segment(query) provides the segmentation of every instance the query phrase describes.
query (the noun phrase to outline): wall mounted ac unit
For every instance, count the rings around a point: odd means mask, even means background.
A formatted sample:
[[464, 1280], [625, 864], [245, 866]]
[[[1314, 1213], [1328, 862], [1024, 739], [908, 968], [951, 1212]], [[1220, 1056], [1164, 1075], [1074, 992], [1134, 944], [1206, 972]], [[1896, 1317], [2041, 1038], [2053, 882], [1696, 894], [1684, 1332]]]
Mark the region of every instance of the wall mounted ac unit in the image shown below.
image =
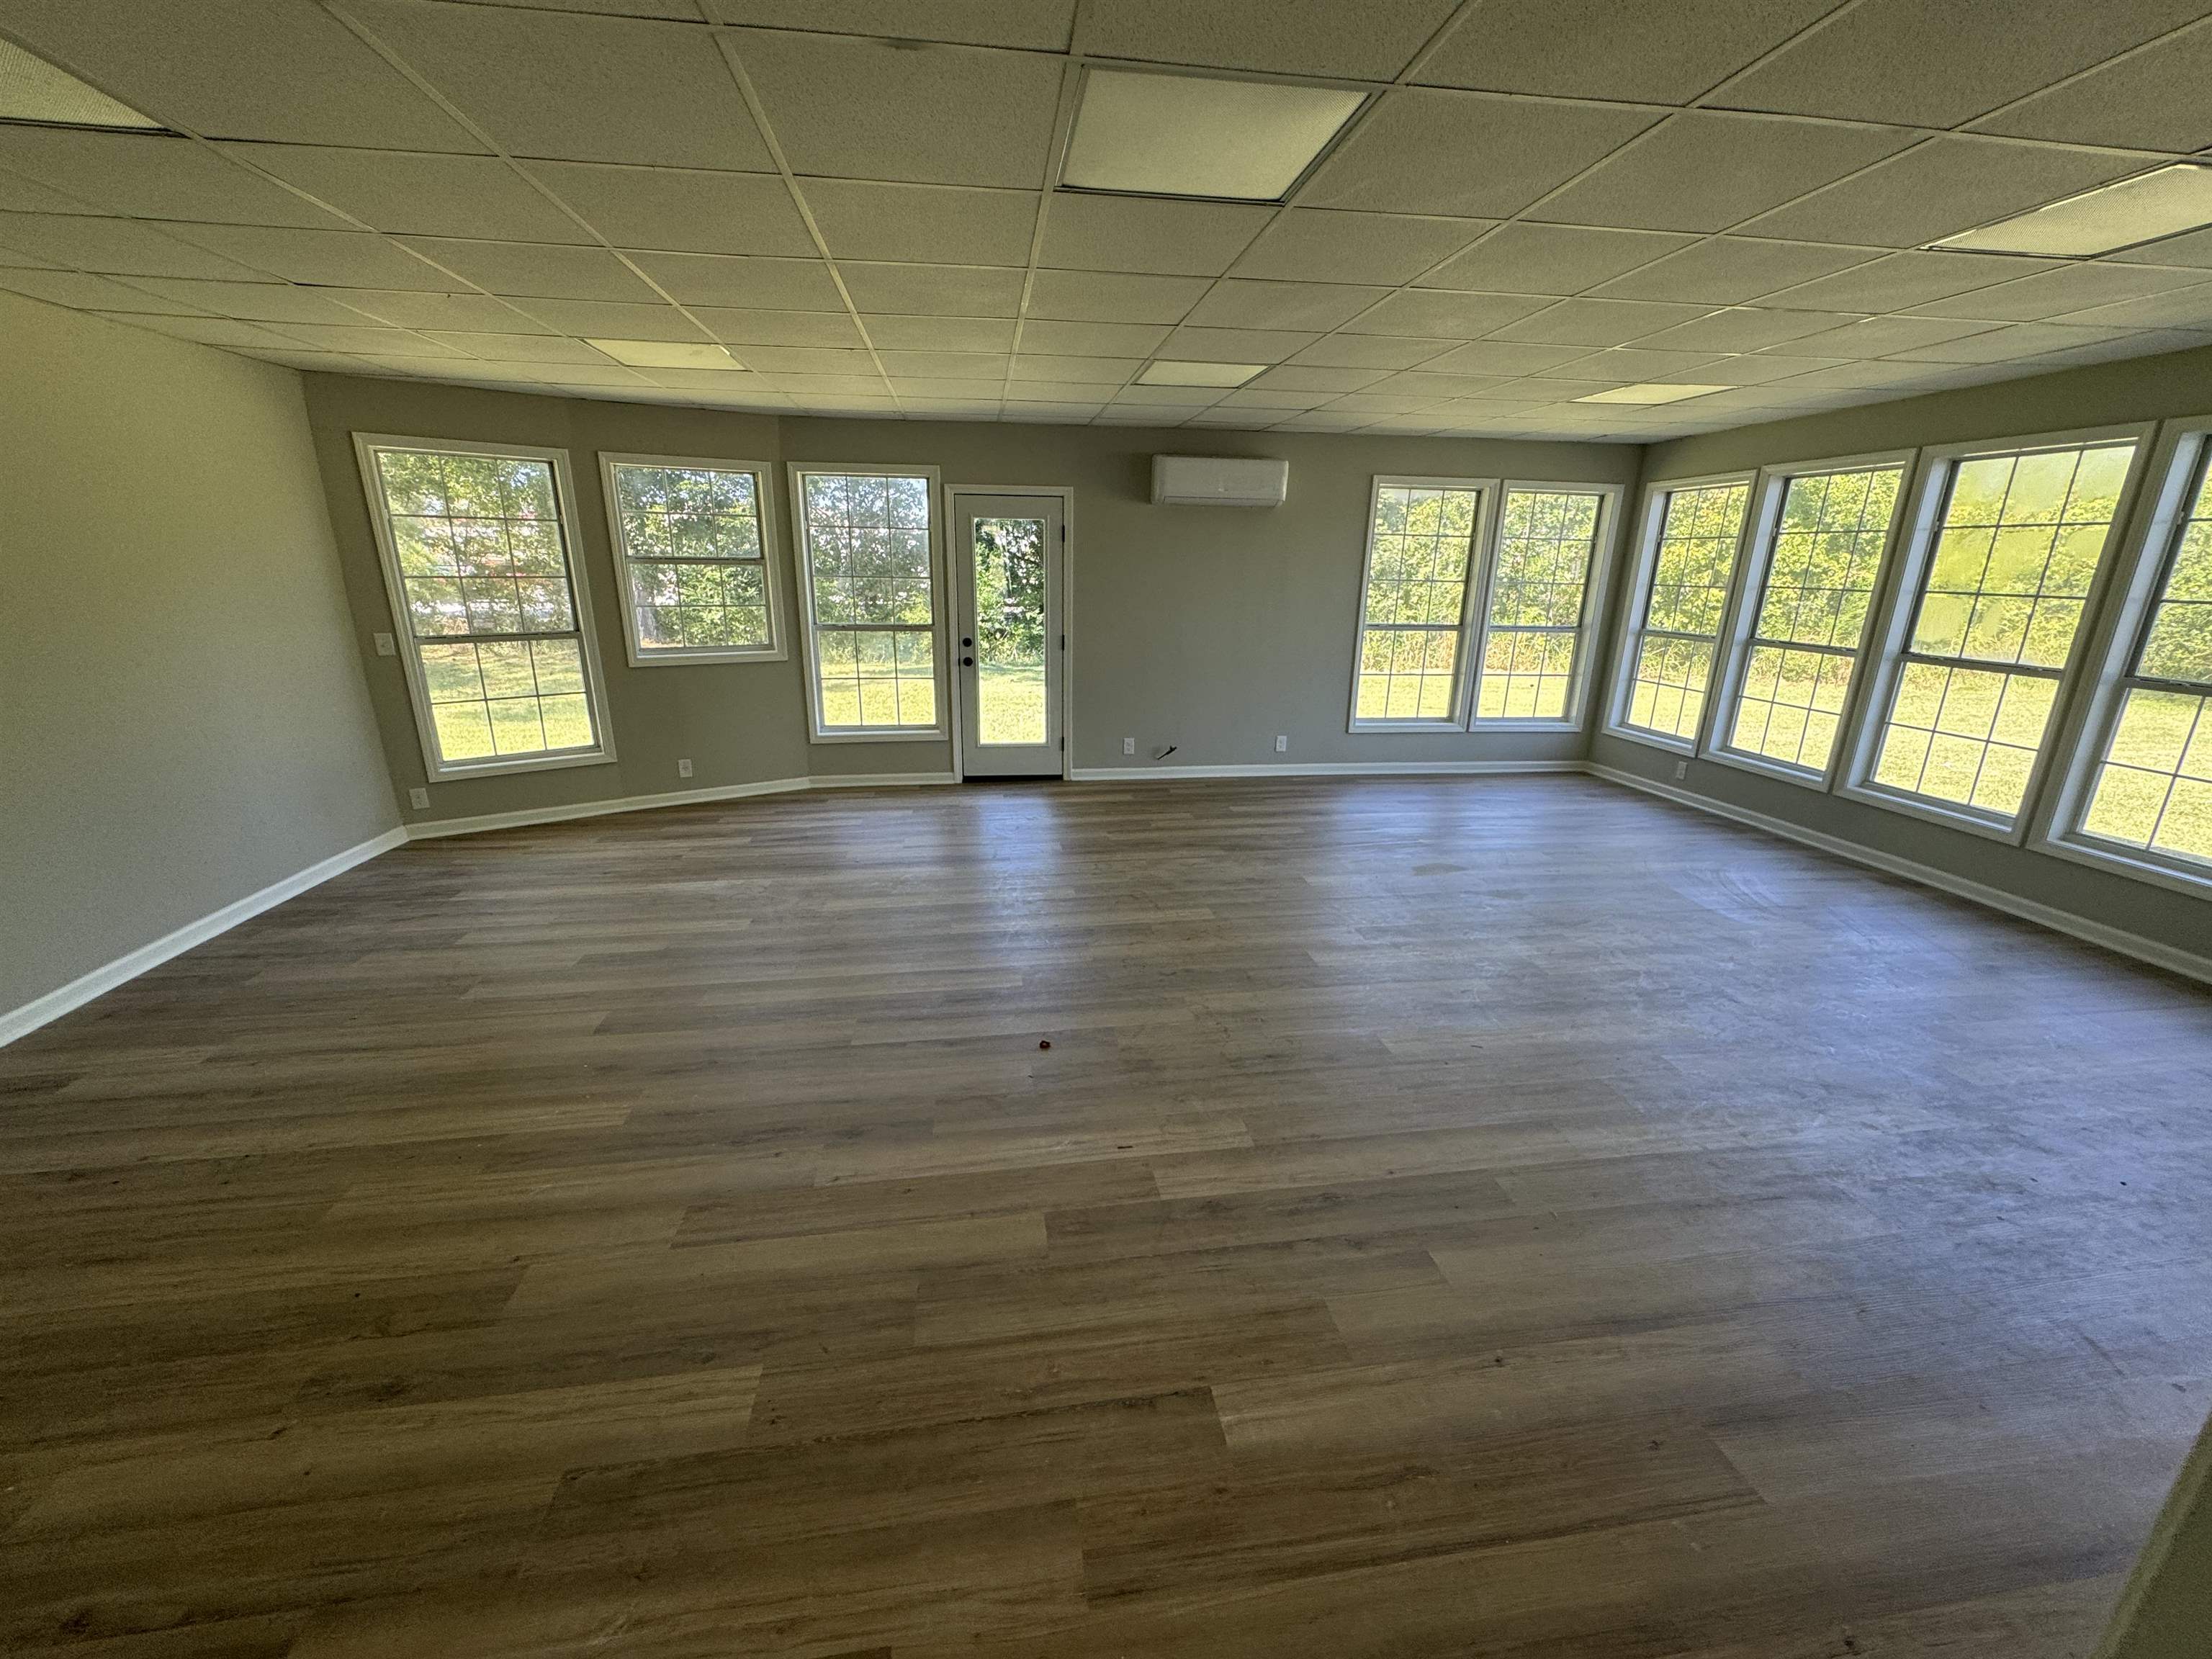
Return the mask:
[[1277, 459], [1154, 455], [1152, 496], [1153, 504], [1195, 505], [1272, 507], [1284, 504], [1287, 484], [1287, 461]]

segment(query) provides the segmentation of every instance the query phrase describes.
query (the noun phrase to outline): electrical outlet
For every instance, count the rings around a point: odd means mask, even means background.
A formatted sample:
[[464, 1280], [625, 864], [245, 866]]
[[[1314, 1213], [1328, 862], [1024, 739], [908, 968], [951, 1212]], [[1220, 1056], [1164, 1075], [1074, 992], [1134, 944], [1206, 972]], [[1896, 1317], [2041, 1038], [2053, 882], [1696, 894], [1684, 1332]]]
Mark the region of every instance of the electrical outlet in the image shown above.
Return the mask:
[[1121, 743], [1121, 753], [1126, 757], [1133, 756], [1137, 750], [1133, 737], [1125, 737]]
[[1278, 734], [1274, 740], [1274, 751], [1279, 754], [1287, 752], [1287, 744], [1288, 741], [1286, 734]]
[[429, 805], [429, 799], [427, 788], [422, 787], [411, 787], [408, 793], [410, 807], [417, 811], [427, 810]]
[[681, 778], [688, 779], [693, 776], [693, 762], [689, 758], [680, 758], [677, 763], [678, 775]]
[[1686, 778], [1686, 762], [1679, 760], [1675, 763], [1674, 775], [1675, 780], [1681, 781]]
[[395, 636], [389, 632], [376, 632], [373, 636], [374, 649], [378, 656], [389, 657], [397, 655]]

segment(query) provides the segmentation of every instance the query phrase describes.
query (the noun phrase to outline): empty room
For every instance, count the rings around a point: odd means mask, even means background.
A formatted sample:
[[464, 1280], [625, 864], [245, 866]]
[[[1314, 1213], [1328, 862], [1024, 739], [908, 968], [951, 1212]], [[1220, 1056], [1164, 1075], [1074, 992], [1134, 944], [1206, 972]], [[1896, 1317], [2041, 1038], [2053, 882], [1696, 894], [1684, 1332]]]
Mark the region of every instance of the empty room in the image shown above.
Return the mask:
[[2212, 1], [2207, 0], [0, 0], [0, 1652], [62, 1659], [2203, 1659], [2212, 1655]]

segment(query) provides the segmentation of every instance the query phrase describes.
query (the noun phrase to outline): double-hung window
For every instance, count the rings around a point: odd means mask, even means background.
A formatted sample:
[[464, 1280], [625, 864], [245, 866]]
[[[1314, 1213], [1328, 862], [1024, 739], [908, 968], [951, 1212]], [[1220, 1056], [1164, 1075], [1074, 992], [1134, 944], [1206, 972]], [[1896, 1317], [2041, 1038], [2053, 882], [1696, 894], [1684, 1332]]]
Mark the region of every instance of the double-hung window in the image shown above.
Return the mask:
[[2139, 438], [2134, 436], [1968, 451], [1940, 458], [1928, 477], [1930, 507], [1898, 611], [1856, 793], [1910, 804], [2006, 833], [2016, 824], [2034, 785], [2060, 690], [2127, 490]]
[[1578, 723], [1583, 708], [1585, 622], [1594, 598], [1593, 571], [1615, 508], [1617, 492], [1607, 487], [1510, 483], [1504, 488], [1496, 547], [1487, 579], [1474, 721]]
[[1747, 759], [1808, 781], [1825, 779], [1837, 746], [1906, 470], [1904, 458], [1866, 465], [1833, 465], [1773, 477], [1765, 485], [1760, 536], [1755, 538], [1743, 611], [1714, 738], [1716, 755]]
[[2094, 702], [2084, 743], [2082, 777], [2073, 793], [2080, 803], [2073, 816], [2073, 844], [2118, 855], [2125, 862], [2181, 877], [2191, 886], [2212, 880], [2212, 438], [2201, 429], [2184, 433], [2167, 483], [2168, 506], [2154, 520], [2139, 556], [2131, 594], [2112, 641], [2113, 665]]
[[1462, 724], [1462, 669], [1472, 585], [1487, 505], [1496, 487], [1491, 482], [1379, 477], [1374, 482], [1360, 617], [1352, 722], [1354, 729], [1456, 727]]
[[1732, 586], [1750, 495], [1751, 479], [1739, 477], [1656, 485], [1646, 510], [1647, 541], [1639, 583], [1620, 660], [1626, 665], [1613, 728], [1679, 748], [1693, 747], [1698, 739]]
[[556, 450], [356, 435], [356, 441], [428, 768], [434, 779], [605, 761], [613, 758], [586, 591], [575, 571], [565, 456]]
[[935, 469], [793, 465], [791, 469], [805, 631], [813, 736], [818, 740], [944, 737], [945, 699], [939, 648], [939, 589]]
[[623, 604], [627, 644], [631, 665], [783, 659], [773, 583], [766, 551], [769, 540], [765, 469], [747, 464], [603, 453], [602, 475]]

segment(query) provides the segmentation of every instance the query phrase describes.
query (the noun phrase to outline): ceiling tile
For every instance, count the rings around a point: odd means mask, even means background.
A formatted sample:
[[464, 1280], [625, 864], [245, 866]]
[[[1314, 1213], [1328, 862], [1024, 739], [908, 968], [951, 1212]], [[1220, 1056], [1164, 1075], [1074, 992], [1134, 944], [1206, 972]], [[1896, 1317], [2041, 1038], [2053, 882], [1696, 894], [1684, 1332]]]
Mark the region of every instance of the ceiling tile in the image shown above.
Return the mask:
[[393, 325], [410, 329], [482, 332], [489, 334], [542, 334], [550, 331], [548, 325], [516, 309], [510, 302], [479, 294], [452, 294], [367, 289], [333, 288], [322, 290], [331, 298]]
[[1797, 354], [1794, 344], [1778, 351], [1727, 356], [1711, 360], [1686, 379], [1736, 386], [1753, 386], [1845, 366], [1839, 360]]
[[225, 146], [226, 152], [259, 167], [379, 231], [388, 233], [552, 243], [588, 243], [592, 236], [503, 161], [495, 157], [264, 144]]
[[1989, 323], [1954, 319], [1895, 315], [1874, 317], [1789, 341], [1790, 352], [1847, 360], [1881, 357], [1939, 344], [1987, 331]]
[[1169, 327], [1163, 325], [1056, 321], [1031, 317], [1021, 324], [1021, 347], [1027, 353], [1114, 357], [1139, 357], [1150, 356], [1169, 335]]
[[133, 313], [108, 316], [108, 320], [123, 323], [180, 339], [223, 348], [255, 345], [275, 349], [299, 345], [303, 343], [293, 338], [289, 332], [275, 330], [257, 323], [223, 318], [171, 316]]
[[1124, 271], [1173, 276], [1217, 276], [1225, 271], [1277, 210], [1262, 205], [1175, 200], [1059, 191], [1049, 197], [1039, 264], [1056, 269]]
[[1764, 302], [1775, 308], [1875, 313], [1913, 309], [2053, 266], [2049, 261], [1939, 251], [1911, 251], [1888, 255], [1845, 271], [1765, 295]]
[[1249, 363], [1279, 362], [1315, 342], [1319, 331], [1281, 331], [1194, 326], [1187, 325], [1174, 329], [1155, 354], [1159, 357], [1171, 360]]
[[1640, 0], [1630, 6], [1615, 0], [1486, 0], [1455, 29], [1417, 77], [1423, 82], [1500, 91], [1664, 104], [1685, 104], [1834, 8], [1838, 0]]
[[1074, 355], [1042, 355], [1024, 353], [1015, 358], [1008, 376], [1012, 380], [1063, 385], [1120, 385], [1130, 380], [1143, 365], [1141, 359]]
[[879, 349], [1007, 352], [1012, 349], [1016, 324], [1010, 319], [916, 316], [872, 313], [862, 317], [870, 337]]
[[1300, 201], [1310, 205], [1422, 214], [1496, 218], [1516, 213], [1656, 123], [1659, 113], [1583, 105], [1540, 103], [1488, 94], [1402, 88], [1389, 94], [1310, 179]]
[[1009, 355], [977, 352], [878, 349], [884, 372], [895, 378], [957, 379], [1004, 379], [1011, 364]]
[[796, 346], [860, 349], [865, 343], [849, 313], [839, 312], [741, 308], [694, 304], [686, 308], [720, 340], [741, 346], [757, 343]]
[[429, 264], [381, 235], [366, 232], [220, 225], [179, 224], [171, 227], [175, 234], [262, 271], [299, 283], [339, 287], [450, 292], [467, 286], [453, 276]]
[[2190, 328], [2201, 330], [2212, 325], [2212, 287], [2201, 285], [2068, 313], [2063, 321], [2081, 325], [2142, 329]]
[[2146, 266], [2075, 263], [1918, 307], [1933, 315], [2011, 321], [2041, 321], [2075, 312], [2201, 286], [2212, 279], [2212, 272]]
[[2212, 147], [2212, 103], [2203, 94], [2212, 77], [2212, 27], [2200, 26], [2083, 74], [1976, 123], [1979, 131], [2052, 141], [2187, 153]]
[[1893, 354], [1899, 361], [1969, 364], [1996, 363], [2020, 360], [2074, 347], [2098, 344], [2123, 337], [2130, 331], [2046, 323], [2031, 323], [2006, 325], [1963, 337]]
[[503, 7], [425, 4], [422, 0], [347, 0], [347, 5], [429, 82], [489, 133], [506, 151], [518, 156], [761, 172], [775, 170], [708, 29], [674, 22], [520, 10]]
[[1593, 289], [1595, 296], [1723, 305], [1741, 303], [1880, 258], [1876, 250], [1729, 237], [1722, 237], [1693, 245]]
[[1705, 307], [1652, 302], [1571, 298], [1493, 331], [1498, 339], [1536, 343], [1612, 345], [1641, 338], [1698, 316]]
[[857, 309], [915, 315], [936, 314], [966, 317], [1013, 317], [1020, 306], [1024, 272], [1018, 270], [995, 267], [841, 262], [839, 268]]
[[[14, 173], [0, 170], [0, 211], [70, 214], [81, 214], [97, 210], [98, 205], [76, 196], [67, 195]], [[12, 132], [42, 132], [48, 130], [0, 125], [0, 147]], [[0, 155], [0, 168], [7, 164], [5, 155]]]
[[1036, 272], [1028, 308], [1030, 316], [1066, 320], [1171, 324], [1181, 320], [1210, 286], [1206, 280], [1110, 272], [1041, 270]]
[[1752, 352], [1860, 320], [1851, 314], [1738, 307], [1719, 311], [1645, 337], [1638, 343], [1648, 349], [1732, 352]]
[[[180, 241], [150, 225], [131, 220], [98, 216], [0, 213], [0, 246], [55, 265], [79, 268], [98, 274], [200, 277], [219, 280], [252, 280], [253, 273], [194, 244]], [[196, 228], [179, 227], [188, 233]]]
[[1502, 227], [1419, 281], [1419, 287], [1503, 293], [1575, 295], [1687, 246], [1692, 239], [1684, 234], [1512, 222]]
[[743, 361], [759, 372], [788, 377], [819, 375], [866, 378], [876, 374], [874, 361], [866, 351], [757, 345], [747, 348]]
[[1613, 381], [1617, 384], [1662, 381], [1698, 383], [1698, 376], [1690, 372], [1710, 367], [1715, 361], [1710, 354], [1693, 351], [1648, 349], [1636, 347], [1607, 349], [1576, 357], [1567, 362], [1528, 371], [1533, 380], [1565, 379]]
[[897, 184], [850, 179], [809, 179], [802, 191], [832, 256], [837, 259], [1014, 266], [1026, 266], [1040, 198], [1037, 192], [946, 185]]
[[204, 314], [204, 308], [171, 298], [150, 288], [168, 279], [137, 278], [130, 283], [104, 276], [64, 270], [0, 267], [0, 288], [66, 307], [106, 313], [186, 315]]
[[868, 36], [1019, 48], [1051, 52], [1064, 52], [1069, 48], [1076, 0], [708, 0], [720, 21], [729, 23]]
[[478, 152], [484, 148], [373, 49], [325, 10], [310, 4], [272, 6], [264, 0], [7, 0], [7, 27], [34, 51], [94, 79], [103, 90], [170, 125], [205, 136], [413, 149]]
[[207, 313], [250, 321], [270, 322], [313, 321], [356, 325], [375, 320], [348, 308], [326, 291], [279, 283], [228, 282], [147, 277], [137, 279], [142, 287]]
[[1385, 370], [1375, 368], [1293, 366], [1279, 366], [1247, 385], [1249, 389], [1267, 389], [1284, 393], [1310, 392], [1326, 397], [1358, 391], [1387, 377]]
[[895, 46], [878, 40], [801, 33], [747, 30], [731, 36], [793, 169], [798, 174], [1037, 189], [1043, 185], [1062, 73], [1058, 58], [954, 46]]
[[525, 168], [552, 189], [609, 242], [622, 248], [724, 254], [813, 258], [817, 251], [781, 175], [552, 161], [532, 161]]
[[1711, 232], [1722, 230], [1900, 150], [1917, 137], [1896, 129], [1838, 125], [1724, 112], [1688, 112], [1673, 116], [1529, 210], [1532, 217], [1547, 222], [1659, 230]]
[[1419, 339], [1393, 337], [1358, 337], [1333, 334], [1297, 353], [1292, 360], [1299, 368], [1402, 370], [1431, 360], [1457, 343], [1443, 338]]
[[580, 340], [556, 335], [472, 331], [432, 331], [427, 337], [483, 359], [507, 364], [546, 362], [603, 365], [606, 358]]
[[2193, 19], [2202, 9], [2197, 0], [2105, 0], [2088, 7], [2075, 0], [2008, 0], [1998, 6], [1972, 0], [1864, 0], [1806, 33], [1727, 87], [1713, 101], [1730, 107], [1942, 127], [1955, 125]]
[[1462, 247], [1490, 226], [1490, 222], [1296, 208], [1283, 214], [1258, 237], [1232, 267], [1237, 276], [1330, 283], [1396, 284], [1409, 281]]
[[2183, 234], [2107, 255], [2109, 261], [2123, 264], [2142, 264], [2174, 267], [2212, 268], [2212, 228]]
[[1531, 344], [1483, 340], [1459, 347], [1423, 365], [1425, 369], [1472, 374], [1500, 375], [1533, 375], [1579, 360], [1589, 355], [1584, 347]]
[[330, 214], [227, 159], [215, 149], [178, 137], [0, 125], [0, 165], [113, 213], [136, 217], [255, 224], [345, 228]]
[[429, 237], [403, 238], [405, 246], [489, 292], [511, 296], [644, 301], [653, 297], [650, 288], [605, 248]]
[[1344, 325], [1352, 333], [1411, 336], [1455, 337], [1474, 339], [1544, 307], [1550, 301], [1540, 295], [1409, 289], [1395, 292]]
[[846, 308], [826, 264], [817, 259], [766, 258], [681, 253], [638, 252], [634, 262], [673, 298], [682, 303], [732, 307], [748, 309], [842, 311]]
[[1391, 293], [1388, 288], [1355, 286], [1330, 283], [1267, 282], [1230, 278], [1218, 282], [1188, 317], [1189, 323], [1213, 326], [1324, 331], [1344, 324], [1370, 304]]
[[1762, 216], [1744, 228], [1758, 237], [1900, 248], [1912, 247], [2033, 208], [2142, 169], [2143, 158], [1956, 135], [1936, 137], [1858, 175]]
[[457, 359], [461, 355], [456, 348], [395, 328], [378, 328], [365, 325], [358, 326], [302, 323], [284, 325], [283, 333], [315, 348], [399, 358], [439, 357]]
[[1081, 14], [1075, 49], [1095, 56], [1192, 65], [1387, 81], [1398, 74], [1454, 9], [1454, 0], [1361, 0], [1359, 4], [1281, 5], [1279, 0], [1211, 0], [1200, 6], [1182, 0], [1091, 0]]
[[701, 338], [701, 327], [676, 307], [663, 302], [535, 298], [525, 301], [532, 314], [562, 333], [586, 337], [696, 342]]

